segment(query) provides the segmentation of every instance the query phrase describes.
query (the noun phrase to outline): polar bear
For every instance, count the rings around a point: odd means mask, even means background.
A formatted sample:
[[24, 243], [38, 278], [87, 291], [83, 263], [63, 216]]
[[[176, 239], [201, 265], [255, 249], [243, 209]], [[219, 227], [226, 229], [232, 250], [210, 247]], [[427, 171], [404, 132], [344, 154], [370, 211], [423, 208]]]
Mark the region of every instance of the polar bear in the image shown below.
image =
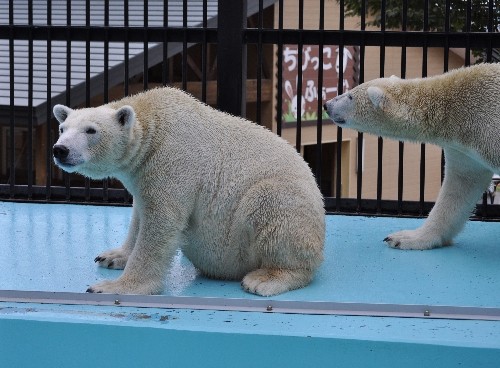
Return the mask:
[[118, 279], [99, 283], [88, 288], [87, 292], [126, 294], [156, 294], [162, 292], [167, 269], [177, 249], [182, 249], [183, 253], [205, 276], [218, 279], [242, 280], [242, 286], [247, 292], [268, 296], [307, 286], [322, 261], [325, 232], [325, 214], [322, 196], [309, 167], [293, 147], [267, 129], [245, 120], [213, 109], [180, 90], [166, 87], [151, 90], [96, 108], [73, 109], [58, 104], [52, 109], [59, 124], [59, 138], [53, 148], [54, 162], [66, 172], [76, 172], [93, 179], [112, 177], [119, 179], [133, 196], [133, 209], [130, 227], [126, 239], [121, 247], [104, 252], [95, 258], [99, 266], [125, 270]]
[[357, 86], [348, 92], [326, 102], [324, 107], [331, 119], [339, 126], [400, 140], [431, 143], [443, 147], [445, 156], [445, 174], [443, 184], [435, 204], [424, 224], [419, 229], [396, 232], [383, 239], [392, 247], [402, 249], [427, 249], [450, 245], [453, 239], [462, 229], [479, 198], [490, 182], [494, 172], [500, 172], [500, 64], [481, 64], [466, 68], [462, 68], [434, 77], [403, 80], [396, 77], [376, 79]]

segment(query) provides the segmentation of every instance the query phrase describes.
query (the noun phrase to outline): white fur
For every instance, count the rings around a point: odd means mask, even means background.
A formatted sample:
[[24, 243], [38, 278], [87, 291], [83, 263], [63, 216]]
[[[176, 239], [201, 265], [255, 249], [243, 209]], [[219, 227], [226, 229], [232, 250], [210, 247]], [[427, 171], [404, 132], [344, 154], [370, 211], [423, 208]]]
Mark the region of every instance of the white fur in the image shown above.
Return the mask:
[[359, 85], [350, 91], [327, 102], [325, 107], [331, 119], [341, 126], [395, 139], [431, 143], [443, 147], [446, 161], [444, 182], [435, 205], [420, 229], [401, 231], [390, 235], [385, 239], [390, 246], [402, 249], [427, 249], [451, 244], [454, 237], [461, 231], [477, 201], [490, 182], [493, 172], [500, 172], [500, 64], [482, 64], [471, 67], [455, 70], [437, 77], [403, 80], [395, 78], [382, 78]]
[[117, 280], [103, 282], [88, 288], [90, 292], [147, 294], [161, 293], [167, 269], [177, 249], [181, 248], [184, 253], [203, 274], [212, 278], [242, 280], [242, 287], [249, 292], [267, 296], [306, 286], [321, 262], [325, 232], [323, 201], [310, 169], [293, 147], [269, 131], [245, 120], [214, 110], [179, 90], [162, 87], [100, 107], [74, 110], [59, 105], [54, 107], [54, 115], [59, 119], [62, 132], [54, 148], [70, 150], [66, 158], [60, 155], [54, 162], [66, 171], [77, 172], [92, 178], [117, 177], [134, 196], [133, 213], [128, 236], [121, 247], [104, 252], [95, 259], [101, 267], [125, 269]]

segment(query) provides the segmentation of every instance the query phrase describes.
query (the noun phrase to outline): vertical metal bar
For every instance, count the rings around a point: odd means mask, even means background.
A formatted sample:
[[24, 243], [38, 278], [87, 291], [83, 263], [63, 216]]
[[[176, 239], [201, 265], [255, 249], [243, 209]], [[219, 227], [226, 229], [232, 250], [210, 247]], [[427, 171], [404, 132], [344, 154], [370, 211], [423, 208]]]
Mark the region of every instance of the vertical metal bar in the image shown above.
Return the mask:
[[[103, 85], [104, 90], [103, 92], [104, 102], [105, 104], [109, 102], [109, 29], [109, 0], [105, 0], [104, 3], [104, 52], [103, 58], [104, 58]], [[109, 178], [103, 179], [103, 201], [108, 203], [109, 197]]]
[[[336, 161], [335, 170], [336, 168], [336, 185], [335, 189], [336, 205], [336, 211], [340, 211], [340, 203], [342, 195], [341, 193], [342, 185], [342, 154], [343, 132], [342, 128], [338, 126], [337, 129]], [[345, 16], [345, 11], [344, 0], [341, 0], [339, 4], [339, 30], [341, 33], [340, 42], [338, 46], [339, 71], [338, 80], [338, 86], [337, 86], [339, 94], [343, 94], [343, 71], [344, 67], [343, 62], [344, 57], [343, 56], [344, 50], [343, 33], [345, 26], [344, 18]]]
[[86, 63], [85, 82], [86, 86], [85, 91], [85, 103], [86, 107], [90, 107], [90, 88], [91, 90], [90, 81], [90, 60], [91, 56], [90, 51], [90, 11], [91, 13], [90, 6], [90, 0], [85, 0], [85, 10], [86, 8], [85, 14], [86, 36]]
[[[379, 73], [380, 77], [384, 77], [385, 71], [384, 73], [385, 63], [385, 35], [384, 33], [380, 47], [380, 58]], [[385, 18], [386, 14], [386, 0], [382, 0], [381, 7], [381, 13], [380, 17], [381, 27], [381, 32], [385, 32], [385, 28], [386, 20]]]
[[361, 213], [362, 209], [362, 191], [363, 169], [363, 164], [364, 136], [362, 132], [358, 132], [357, 143], [357, 181], [356, 204], [356, 211]]
[[[427, 62], [428, 54], [427, 37], [424, 35], [425, 42], [423, 48], [422, 69], [422, 77], [426, 77], [427, 75]], [[429, 0], [425, 0], [424, 3], [424, 18], [423, 31], [428, 33], [429, 29]]]
[[[66, 32], [67, 36], [66, 47], [66, 103], [67, 106], [71, 107], [71, 22], [72, 24], [71, 15], [71, 0], [66, 0]], [[68, 202], [71, 198], [71, 187], [70, 174], [63, 172], [64, 182], [65, 180], [66, 199]]]
[[47, 24], [49, 27], [47, 34], [47, 41], [46, 45], [47, 55], [46, 53], [47, 67], [46, 71], [47, 75], [46, 82], [47, 89], [46, 130], [46, 180], [46, 186], [45, 190], [46, 194], [46, 199], [48, 202], [51, 198], [52, 176], [52, 152], [51, 148], [52, 144], [51, 137], [52, 133], [51, 126], [52, 113], [51, 111], [52, 87], [52, 43], [50, 26], [52, 26], [52, 0], [47, 0]]
[[128, 35], [129, 21], [129, 0], [124, 0], [124, 26], [126, 29], [127, 35], [126, 40], [124, 43], [124, 95], [127, 96], [129, 95], [129, 49], [130, 47]]
[[236, 1], [232, 0], [218, 0], [218, 27], [217, 36], [218, 40], [217, 55], [217, 69], [219, 72], [217, 78], [217, 103], [219, 109], [230, 113], [237, 116], [245, 116], [246, 96], [246, 46], [244, 36], [244, 29], [246, 28], [247, 14], [247, 0]]
[[187, 0], [183, 0], [183, 11], [182, 15], [183, 31], [182, 55], [182, 89], [187, 91], [187, 79], [188, 67], [187, 63], [188, 57], [187, 38], [188, 16], [188, 11]]
[[202, 26], [204, 31], [203, 33], [202, 48], [202, 93], [201, 98], [203, 102], [207, 102], [207, 77], [208, 51], [207, 38], [208, 16], [208, 0], [203, 0], [203, 22]]
[[[400, 141], [399, 143], [398, 162], [398, 214], [401, 214], [403, 211], [403, 205], [404, 171], [404, 142]], [[408, 0], [403, 0], [402, 17], [402, 31], [405, 32], [407, 31], [408, 7]], [[401, 78], [406, 78], [406, 58], [407, 54], [406, 46], [403, 46], [401, 52]]]
[[33, 174], [34, 170], [33, 159], [34, 154], [33, 135], [34, 131], [33, 122], [33, 73], [34, 75], [33, 54], [34, 50], [33, 45], [33, 1], [28, 1], [28, 23], [29, 27], [28, 44], [28, 127], [27, 148], [26, 152], [27, 156], [28, 183], [28, 199], [31, 200], [33, 193]]
[[263, 23], [263, 0], [259, 0], [258, 23], [258, 32], [257, 55], [257, 71], [256, 76], [257, 80], [256, 89], [257, 87], [256, 96], [256, 122], [260, 125], [262, 122], [262, 115], [261, 111], [262, 105], [262, 95], [261, 91], [262, 85], [262, 75], [263, 53], [262, 35]]
[[109, 102], [109, 29], [109, 0], [105, 0], [104, 3], [104, 51], [103, 60], [104, 64], [103, 77], [104, 81], [103, 82], [104, 87], [103, 94], [105, 104]]
[[[497, 16], [493, 11], [493, 0], [489, 0], [488, 3], [488, 23], [487, 27], [488, 33], [491, 37], [491, 35], [493, 31], [493, 16]], [[487, 216], [487, 212], [488, 204], [486, 192], [484, 192], [483, 195], [483, 204], [481, 216], [485, 217]], [[489, 42], [489, 44], [487, 48], [486, 55], [486, 61], [488, 62], [492, 62], [492, 51], [493, 51], [491, 42], [491, 38], [490, 36], [488, 44]]]
[[[90, 92], [91, 88], [90, 81], [91, 57], [90, 34], [90, 29], [91, 25], [90, 18], [91, 11], [90, 4], [90, 0], [85, 0], [85, 17], [86, 35], [86, 39], [85, 46], [86, 44], [85, 73], [85, 106], [90, 108], [90, 101], [91, 97]], [[90, 179], [85, 176], [84, 183], [84, 193], [85, 201], [90, 202]]]
[[[129, 40], [128, 36], [129, 32], [128, 33], [129, 21], [129, 0], [124, 0], [124, 26], [126, 29], [126, 33], [127, 37], [124, 43], [124, 95], [127, 96], [129, 95]], [[129, 203], [130, 199], [130, 195], [126, 189], [124, 189], [124, 194], [123, 199], [124, 203]]]
[[[300, 154], [302, 143], [302, 113], [303, 115], [302, 106], [302, 89], [303, 85], [302, 81], [303, 75], [302, 67], [303, 63], [303, 48], [304, 46], [302, 38], [302, 33], [303, 32], [299, 33], [299, 38], [297, 48], [298, 52], [297, 63], [298, 67], [297, 68], [296, 96], [297, 102], [297, 109], [296, 132], [296, 140], [295, 145], [296, 149]], [[299, 22], [298, 26], [299, 30], [303, 30], [304, 16], [304, 0], [299, 0], [298, 9], [299, 14], [298, 22]]]
[[[420, 150], [420, 163], [419, 176], [420, 180], [419, 185], [419, 214], [422, 215], [424, 214], [425, 188], [425, 173], [426, 165], [425, 161], [426, 153], [426, 147], [425, 143], [421, 143]], [[427, 37], [425, 37], [425, 43], [423, 48], [422, 71], [422, 77], [427, 77], [427, 62], [428, 54]], [[429, 0], [425, 0], [424, 5], [424, 25], [423, 23], [424, 32], [429, 32]]]
[[163, 51], [162, 70], [162, 84], [166, 86], [169, 81], [169, 72], [168, 49], [168, 0], [164, 0], [163, 3], [163, 43], [162, 47]]
[[444, 56], [444, 64], [443, 68], [444, 72], [447, 72], [449, 67], [449, 51], [450, 23], [450, 13], [451, 9], [450, 0], [446, 0], [445, 5], [445, 35]]
[[397, 198], [398, 204], [398, 214], [402, 214], [403, 212], [403, 195], [404, 173], [404, 143], [403, 141], [399, 141], [398, 148], [398, 200]]
[[283, 7], [284, 7], [283, 0], [279, 0], [278, 13], [278, 34], [277, 57], [277, 63], [278, 67], [277, 78], [277, 102], [276, 106], [277, 114], [277, 124], [276, 131], [277, 135], [282, 136], [282, 108], [283, 98], [282, 94], [283, 82], [283, 75], [282, 71], [283, 61], [283, 18], [284, 20]]
[[471, 1], [473, 0], [467, 0], [466, 9], [466, 38], [465, 59], [465, 66], [469, 66], [471, 61], [470, 58], [471, 48], [470, 43], [471, 21], [472, 6]]
[[9, 35], [9, 62], [10, 88], [9, 111], [10, 124], [9, 131], [9, 182], [10, 186], [9, 191], [10, 198], [15, 198], [15, 186], [16, 182], [15, 167], [15, 119], [14, 109], [15, 103], [15, 88], [14, 90], [15, 82], [15, 68], [14, 70], [15, 62], [14, 25], [14, 4], [13, 0], [9, 0], [9, 24], [10, 28]]
[[492, 62], [492, 52], [493, 50], [491, 40], [492, 42], [491, 34], [492, 36], [493, 28], [493, 19], [498, 16], [494, 11], [494, 7], [493, 0], [489, 0], [488, 3], [488, 23], [487, 28], [489, 36], [490, 34], [489, 41], [489, 45], [487, 48], [486, 58], [487, 62]]
[[425, 190], [425, 178], [426, 174], [425, 167], [426, 149], [426, 146], [423, 142], [420, 147], [420, 180], [419, 201], [419, 214], [422, 215], [424, 214], [424, 210]]
[[377, 206], [376, 204], [377, 212], [379, 214], [382, 210], [381, 204], [382, 190], [383, 181], [382, 180], [383, 169], [382, 169], [383, 147], [383, 141], [382, 137], [378, 137], [377, 143], [377, 181], [376, 200]]
[[[382, 137], [378, 137], [378, 142], [377, 171], [377, 189], [376, 194], [377, 212], [381, 212], [381, 207], [383, 179], [383, 141]], [[380, 64], [379, 71], [380, 77], [384, 77], [385, 71], [385, 29], [386, 1], [382, 0], [381, 9], [381, 31], [384, 35], [382, 42], [380, 46]]]
[[[422, 77], [426, 77], [427, 75], [427, 37], [425, 37], [425, 41], [424, 46], [422, 52]], [[424, 32], [429, 32], [429, 0], [425, 0], [424, 3]]]
[[488, 3], [488, 23], [487, 28], [489, 33], [493, 32], [493, 20], [494, 18], [497, 14], [494, 13], [494, 4], [493, 0], [489, 0]]
[[343, 132], [341, 128], [337, 126], [337, 137], [336, 168], [336, 174], [337, 178], [335, 191], [336, 203], [336, 211], [340, 211], [340, 201], [342, 196], [341, 193], [342, 185], [341, 187], [342, 181], [341, 175], [342, 157], [342, 144]]
[[[315, 176], [318, 187], [322, 190], [322, 156], [323, 152], [322, 147], [322, 137], [323, 115], [323, 102], [324, 104], [322, 93], [323, 88], [324, 62], [324, 48], [323, 31], [320, 34], [320, 39], [318, 47], [319, 61], [319, 66], [317, 79], [318, 83], [318, 98], [317, 111], [316, 134], [316, 169]], [[324, 30], [325, 4], [325, 0], [320, 0], [319, 27], [320, 32]]]
[[[356, 204], [356, 210], [360, 213], [362, 210], [362, 193], [363, 171], [363, 148], [364, 136], [362, 132], [358, 132], [357, 159], [357, 163]], [[359, 84], [364, 83], [365, 50], [365, 46], [361, 44], [360, 49]], [[366, 2], [369, 0], [361, 0], [361, 15], [360, 30], [365, 32], [366, 26]]]
[[143, 57], [143, 89], [146, 90], [148, 89], [148, 81], [149, 77], [148, 72], [148, 65], [149, 63], [148, 58], [149, 54], [148, 39], [148, 8], [149, 8], [148, 4], [148, 0], [144, 0], [143, 15], [144, 34], [143, 49], [144, 52]]

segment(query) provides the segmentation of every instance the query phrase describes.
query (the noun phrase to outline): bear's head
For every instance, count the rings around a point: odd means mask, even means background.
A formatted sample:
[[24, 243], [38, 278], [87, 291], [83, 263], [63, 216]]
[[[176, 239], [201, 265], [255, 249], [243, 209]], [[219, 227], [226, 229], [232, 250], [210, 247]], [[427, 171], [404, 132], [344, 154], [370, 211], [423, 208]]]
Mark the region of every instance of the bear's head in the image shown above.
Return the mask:
[[336, 97], [328, 101], [324, 104], [324, 108], [332, 121], [339, 126], [377, 135], [390, 136], [396, 138], [405, 126], [405, 121], [408, 116], [408, 112], [404, 104], [398, 103], [394, 95], [398, 93], [398, 85], [402, 80], [397, 77], [393, 76], [389, 78], [381, 78], [364, 83], [343, 94]]
[[130, 106], [124, 106], [116, 110], [106, 106], [74, 110], [61, 104], [53, 107], [53, 113], [59, 123], [59, 138], [53, 147], [53, 155], [55, 164], [67, 172], [76, 172], [94, 179], [102, 179], [113, 175], [123, 164], [123, 158], [126, 154], [132, 134], [132, 128], [136, 120], [134, 109]]

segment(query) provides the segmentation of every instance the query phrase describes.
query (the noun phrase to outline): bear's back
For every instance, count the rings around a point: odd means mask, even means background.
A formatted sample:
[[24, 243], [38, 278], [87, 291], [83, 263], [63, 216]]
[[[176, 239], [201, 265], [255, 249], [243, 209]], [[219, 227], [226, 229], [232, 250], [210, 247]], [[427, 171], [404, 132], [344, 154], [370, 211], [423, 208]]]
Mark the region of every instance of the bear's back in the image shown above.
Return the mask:
[[263, 127], [244, 119], [214, 109], [182, 91], [174, 88], [164, 87], [154, 89], [132, 96], [123, 99], [112, 104], [113, 109], [125, 105], [131, 105], [135, 111], [139, 122], [146, 131], [153, 129], [156, 141], [173, 144], [172, 139], [181, 142], [190, 150], [198, 150], [201, 154], [196, 157], [200, 160], [206, 159], [205, 166], [209, 167], [215, 164], [220, 166], [231, 167], [236, 171], [258, 176], [276, 174], [297, 174], [312, 178], [309, 168], [294, 148], [283, 139]]

